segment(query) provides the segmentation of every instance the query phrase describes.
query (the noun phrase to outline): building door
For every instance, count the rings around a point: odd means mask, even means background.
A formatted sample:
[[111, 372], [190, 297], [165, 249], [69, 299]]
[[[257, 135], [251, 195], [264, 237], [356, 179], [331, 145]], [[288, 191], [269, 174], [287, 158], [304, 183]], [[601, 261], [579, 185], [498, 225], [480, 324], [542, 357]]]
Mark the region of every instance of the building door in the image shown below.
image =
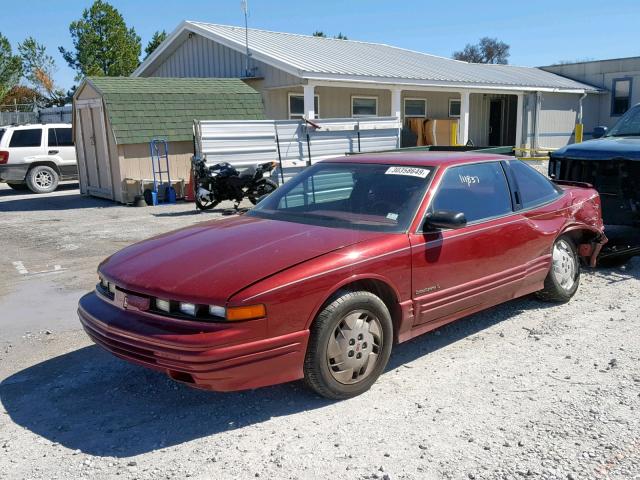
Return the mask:
[[489, 118], [489, 146], [501, 146], [502, 144], [503, 116], [504, 106], [504, 99], [490, 99]]
[[113, 193], [111, 177], [110, 161], [107, 144], [103, 109], [100, 101], [86, 100], [77, 102], [77, 120], [79, 127], [79, 134], [76, 148], [78, 155], [78, 162], [80, 181], [83, 193], [105, 198], [113, 199]]

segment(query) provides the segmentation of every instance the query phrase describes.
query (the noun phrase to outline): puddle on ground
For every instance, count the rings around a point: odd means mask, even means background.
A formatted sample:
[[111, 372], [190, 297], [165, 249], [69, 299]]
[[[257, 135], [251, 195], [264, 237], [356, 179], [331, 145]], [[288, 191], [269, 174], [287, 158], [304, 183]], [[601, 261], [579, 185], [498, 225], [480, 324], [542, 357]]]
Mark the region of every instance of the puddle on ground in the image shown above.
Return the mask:
[[0, 342], [14, 341], [29, 333], [36, 334], [40, 332], [49, 331], [53, 333], [70, 330], [79, 329], [80, 325], [76, 312], [79, 299], [85, 292], [81, 290], [65, 290], [51, 278], [41, 279], [23, 279], [15, 284], [15, 290], [0, 298]]

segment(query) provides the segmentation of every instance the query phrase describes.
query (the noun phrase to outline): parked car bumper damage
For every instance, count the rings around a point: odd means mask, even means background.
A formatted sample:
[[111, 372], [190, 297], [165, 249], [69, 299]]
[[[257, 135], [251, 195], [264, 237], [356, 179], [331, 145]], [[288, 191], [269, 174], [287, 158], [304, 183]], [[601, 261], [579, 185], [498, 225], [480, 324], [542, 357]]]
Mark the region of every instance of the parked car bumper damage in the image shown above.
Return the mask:
[[27, 165], [0, 165], [0, 182], [24, 182], [29, 166]]
[[305, 330], [271, 338], [267, 337], [268, 318], [234, 323], [218, 323], [186, 322], [178, 328], [175, 321], [146, 312], [129, 311], [120, 308], [92, 292], [81, 298], [78, 310], [79, 317], [85, 331], [95, 343], [122, 359], [165, 373], [174, 380], [205, 390], [230, 391], [255, 388], [300, 379], [303, 375], [302, 367], [306, 350], [309, 331]]

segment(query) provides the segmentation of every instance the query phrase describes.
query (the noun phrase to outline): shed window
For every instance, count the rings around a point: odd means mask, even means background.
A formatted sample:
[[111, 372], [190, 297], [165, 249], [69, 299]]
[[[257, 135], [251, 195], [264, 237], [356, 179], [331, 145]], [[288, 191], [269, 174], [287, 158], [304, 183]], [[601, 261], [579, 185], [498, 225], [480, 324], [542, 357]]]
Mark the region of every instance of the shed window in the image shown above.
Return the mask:
[[42, 131], [41, 127], [36, 129], [24, 129], [14, 130], [8, 147], [39, 147], [41, 144]]
[[352, 97], [351, 105], [352, 115], [354, 117], [377, 116], [377, 111], [378, 101], [377, 97]]
[[449, 99], [449, 117], [452, 117], [456, 118], [460, 117], [461, 103], [462, 102], [458, 99]]
[[404, 101], [404, 114], [405, 118], [422, 118], [426, 117], [426, 99], [420, 99], [406, 98]]
[[612, 108], [611, 115], [622, 115], [628, 110], [630, 106], [632, 81], [629, 77], [624, 79], [613, 79], [612, 96]]
[[[296, 94], [289, 94], [289, 119], [302, 119], [304, 116], [304, 95]], [[314, 95], [314, 108], [315, 118], [319, 118], [319, 99], [318, 95]]]

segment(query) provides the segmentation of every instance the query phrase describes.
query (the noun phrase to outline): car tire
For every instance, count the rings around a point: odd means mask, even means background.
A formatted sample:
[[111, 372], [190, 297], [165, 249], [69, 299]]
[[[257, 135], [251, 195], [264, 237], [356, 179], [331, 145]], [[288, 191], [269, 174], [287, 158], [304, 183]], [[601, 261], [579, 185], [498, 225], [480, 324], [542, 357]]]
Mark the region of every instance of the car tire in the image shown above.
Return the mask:
[[37, 165], [39, 166], [32, 167], [27, 174], [26, 179], [26, 184], [31, 191], [38, 194], [53, 192], [57, 188], [59, 181], [59, 176], [55, 169], [46, 165]]
[[28, 189], [28, 186], [24, 183], [13, 183], [7, 182], [7, 185], [12, 189], [18, 191], [23, 191]]
[[561, 303], [568, 302], [574, 295], [578, 289], [580, 278], [580, 262], [574, 242], [567, 236], [560, 236], [553, 245], [552, 254], [552, 264], [544, 283], [544, 289], [536, 293], [537, 297], [544, 301]]
[[368, 390], [385, 369], [392, 350], [393, 334], [393, 326], [388, 308], [380, 298], [368, 291], [345, 292], [338, 294], [317, 316], [311, 327], [309, 343], [304, 363], [304, 377], [306, 385], [320, 395], [332, 399], [344, 399], [356, 396]]

